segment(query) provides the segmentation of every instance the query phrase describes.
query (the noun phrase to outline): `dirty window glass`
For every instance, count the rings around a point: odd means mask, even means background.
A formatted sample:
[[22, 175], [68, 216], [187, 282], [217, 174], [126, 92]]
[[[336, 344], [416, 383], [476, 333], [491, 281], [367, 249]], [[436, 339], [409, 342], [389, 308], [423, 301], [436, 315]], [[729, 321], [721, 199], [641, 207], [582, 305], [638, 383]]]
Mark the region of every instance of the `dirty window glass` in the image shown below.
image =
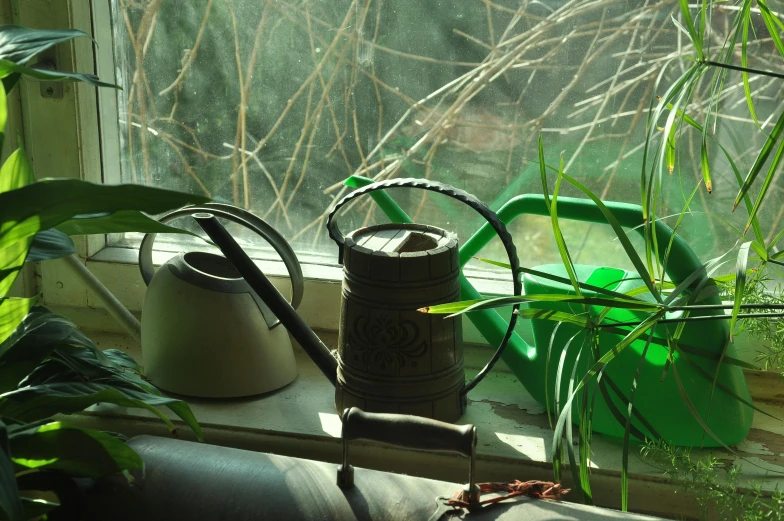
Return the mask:
[[[300, 253], [336, 262], [336, 249], [326, 233], [325, 218], [333, 203], [349, 191], [342, 183], [352, 173], [382, 179], [405, 177], [429, 178], [470, 191], [495, 210], [515, 195], [543, 192], [536, 145], [541, 134], [548, 164], [563, 169], [604, 200], [639, 204], [643, 144], [651, 99], [662, 94], [690, 63], [672, 58], [693, 53], [691, 43], [673, 20], [681, 18], [677, 2], [566, 0], [483, 0], [443, 1], [401, 0], [192, 0], [184, 3], [153, 0], [113, 0], [116, 72], [123, 89], [118, 95], [123, 181], [197, 192], [249, 209], [276, 226]], [[738, 184], [724, 156], [711, 146], [712, 193], [698, 189], [679, 228], [704, 261], [731, 248], [737, 239], [730, 226], [743, 226], [745, 217], [731, 212]], [[729, 74], [711, 131], [745, 173], [765, 138], [750, 118], [739, 75]], [[445, 197], [397, 188], [389, 192], [416, 221], [454, 230], [463, 242], [483, 224], [480, 217]], [[673, 173], [665, 173], [659, 213], [673, 224], [702, 177], [700, 170], [700, 132], [683, 129]], [[620, 246], [606, 225], [566, 221], [562, 225], [575, 262], [630, 266]], [[510, 225], [524, 266], [559, 261], [548, 218], [523, 216]], [[357, 201], [341, 218], [344, 231], [386, 219], [370, 198]], [[755, 108], [763, 125], [775, 110], [779, 81], [754, 77], [751, 85], [759, 101]], [[768, 69], [776, 54], [762, 29], [748, 52], [754, 65]], [[713, 11], [711, 42], [719, 48], [734, 14], [732, 5], [719, 6]], [[768, 202], [761, 217], [765, 233], [781, 228], [782, 206]], [[710, 82], [701, 83], [688, 109], [694, 117], [704, 114]], [[482, 255], [503, 260], [503, 250], [494, 242]], [[560, 196], [584, 196], [571, 186], [563, 185]], [[771, 198], [781, 197], [781, 187], [774, 181]]]

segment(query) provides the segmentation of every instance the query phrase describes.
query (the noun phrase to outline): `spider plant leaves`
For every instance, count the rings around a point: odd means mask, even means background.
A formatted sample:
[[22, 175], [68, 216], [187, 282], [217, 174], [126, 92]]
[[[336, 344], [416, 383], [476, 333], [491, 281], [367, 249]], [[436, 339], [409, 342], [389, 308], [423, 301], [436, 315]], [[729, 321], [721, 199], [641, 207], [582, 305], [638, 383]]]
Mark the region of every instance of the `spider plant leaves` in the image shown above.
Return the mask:
[[[744, 2], [740, 17], [740, 22], [742, 25], [741, 52], [741, 66], [745, 68], [748, 67], [747, 50], [749, 28], [751, 20], [750, 13], [751, 1]], [[742, 78], [744, 93], [750, 115], [757, 126], [762, 127], [757, 117], [751, 92], [749, 82], [749, 73], [744, 70], [741, 74]]]
[[632, 381], [623, 438], [621, 475], [622, 499], [622, 511], [628, 511], [628, 497], [629, 493], [628, 484], [628, 469], [630, 436], [632, 424], [631, 420], [633, 415], [634, 409], [633, 405], [640, 375], [642, 371], [650, 344], [653, 337], [653, 328], [649, 334], [647, 341], [640, 357], [636, 372]]
[[14, 467], [9, 457], [8, 434], [6, 425], [0, 419], [0, 513], [4, 514], [9, 521], [21, 521], [25, 519], [23, 506], [21, 500], [19, 491], [16, 480]]
[[543, 303], [557, 302], [606, 307], [650, 311], [661, 309], [659, 305], [649, 302], [638, 300], [597, 297], [588, 297], [558, 294], [530, 294], [532, 295], [492, 297], [488, 298], [436, 305], [421, 309], [420, 311], [433, 314], [450, 314], [450, 317], [464, 313], [484, 309], [494, 308], [522, 302]]
[[[770, 154], [774, 146], [778, 141], [784, 129], [784, 111], [781, 112], [771, 132], [760, 150], [735, 199], [733, 206], [733, 210], [737, 208], [741, 200], [746, 194], [760, 173]], [[775, 161], [769, 170], [768, 177], [772, 178], [778, 165]], [[756, 212], [752, 210], [749, 221], [753, 218]], [[761, 202], [761, 198], [758, 197], [757, 206]], [[759, 194], [764, 196], [764, 193]]]
[[58, 421], [14, 431], [9, 436], [12, 458], [15, 465], [22, 470], [36, 469], [59, 470], [78, 477], [95, 478], [117, 474], [123, 471], [144, 468], [143, 459], [133, 449], [121, 440], [105, 432], [78, 428]]
[[707, 145], [707, 132], [703, 130], [701, 145], [701, 168], [706, 188], [709, 194], [712, 194], [712, 184], [709, 159]]
[[612, 213], [598, 197], [580, 182], [564, 173], [562, 176], [565, 180], [586, 194], [596, 205], [600, 210], [611, 227], [622, 246], [627, 256], [631, 261], [642, 280], [648, 289], [657, 301], [661, 304], [662, 300], [660, 293], [654, 285], [651, 276], [619, 222]]
[[0, 220], [4, 223], [0, 230], [0, 249], [18, 240], [29, 237], [40, 231], [54, 227], [78, 215], [103, 213], [107, 212], [112, 213], [124, 210], [136, 210], [151, 214], [160, 213], [190, 204], [198, 204], [208, 201], [205, 197], [162, 189], [137, 185], [100, 185], [74, 179], [46, 179], [0, 195]]
[[[643, 302], [642, 300], [629, 295], [604, 288], [588, 284], [578, 281], [579, 285], [583, 290], [592, 291], [606, 296], [618, 298], [624, 300], [634, 300]], [[553, 274], [538, 270], [524, 267], [520, 267], [519, 272], [543, 278], [568, 285], [572, 282], [567, 278], [558, 276]], [[503, 262], [478, 257], [474, 257], [476, 260], [511, 270], [511, 265]]]
[[749, 253], [750, 246], [753, 241], [747, 241], [740, 246], [737, 257], [734, 297], [732, 316], [729, 326], [729, 338], [730, 342], [734, 341], [734, 329], [738, 319], [746, 284], [746, 277]]
[[[581, 291], [573, 263], [564, 238], [560, 228], [560, 225], [557, 213], [557, 200], [561, 184], [564, 177], [563, 166], [563, 155], [560, 159], [560, 165], [558, 175], [553, 193], [552, 200], [549, 207], [554, 238], [565, 269], [568, 275], [571, 284], [576, 294], [581, 296]], [[546, 179], [542, 178], [545, 186], [543, 189], [546, 190]]]
[[552, 214], [546, 171], [547, 169], [545, 161], [544, 148], [542, 136], [540, 132], [538, 139], [538, 154], [540, 174], [545, 205], [546, 205], [548, 213]]
[[784, 57], [784, 44], [782, 41], [780, 34], [780, 29], [777, 29], [777, 25], [781, 26], [782, 22], [777, 17], [769, 8], [766, 0], [758, 0], [757, 3], [763, 20], [774, 44], [779, 53]]
[[[700, 61], [704, 60], [702, 33], [695, 26], [689, 8], [688, 0], [679, 0], [682, 15], [689, 36], [695, 48], [695, 50]], [[704, 7], [702, 11], [704, 14]]]
[[784, 156], [784, 140], [780, 141], [775, 155], [772, 161], [767, 174], [764, 180], [756, 201], [750, 213], [749, 218], [744, 230], [745, 234], [752, 225], [752, 219], [755, 217], [770, 186], [783, 156]]

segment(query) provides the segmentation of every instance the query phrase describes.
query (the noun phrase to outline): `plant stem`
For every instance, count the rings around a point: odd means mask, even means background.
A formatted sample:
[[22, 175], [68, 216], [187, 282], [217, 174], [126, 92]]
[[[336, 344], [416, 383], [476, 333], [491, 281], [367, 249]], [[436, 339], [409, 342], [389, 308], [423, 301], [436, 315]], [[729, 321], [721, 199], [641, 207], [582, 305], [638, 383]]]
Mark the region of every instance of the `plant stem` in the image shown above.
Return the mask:
[[743, 72], [777, 78], [784, 79], [784, 73], [778, 73], [771, 71], [767, 71], [724, 63], [712, 61], [711, 59], [700, 62], [706, 65]]

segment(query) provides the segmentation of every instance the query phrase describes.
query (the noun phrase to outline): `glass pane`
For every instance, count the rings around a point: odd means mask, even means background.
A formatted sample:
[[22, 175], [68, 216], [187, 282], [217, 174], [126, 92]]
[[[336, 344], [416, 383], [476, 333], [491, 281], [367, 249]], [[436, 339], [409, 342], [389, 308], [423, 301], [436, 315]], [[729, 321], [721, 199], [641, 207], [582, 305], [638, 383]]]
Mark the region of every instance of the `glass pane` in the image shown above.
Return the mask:
[[[694, 48], [678, 25], [683, 23], [677, 2], [570, 0], [517, 1], [327, 0], [193, 0], [189, 2], [113, 0], [117, 72], [123, 89], [120, 93], [122, 180], [202, 193], [247, 208], [274, 224], [303, 253], [317, 253], [334, 262], [336, 250], [325, 232], [325, 217], [336, 201], [350, 191], [341, 184], [351, 173], [380, 178], [427, 177], [471, 192], [495, 210], [515, 195], [543, 193], [536, 144], [541, 134], [548, 164], [571, 175], [604, 200], [640, 204], [643, 155], [649, 109], [691, 65]], [[739, 183], [718, 143], [722, 144], [744, 177], [778, 115], [781, 80], [757, 76], [750, 79], [762, 132], [749, 115], [740, 74], [727, 73], [717, 103], [708, 103], [716, 76], [708, 69], [682, 108], [701, 123], [711, 111], [707, 149], [712, 171], [712, 194], [700, 185], [678, 229], [704, 261], [732, 249], [748, 215], [744, 207], [731, 211]], [[678, 126], [672, 174], [662, 165], [657, 214], [673, 227], [694, 189], [704, 180], [700, 169], [702, 133], [684, 124]], [[399, 188], [389, 193], [418, 221], [454, 230], [464, 243], [483, 222], [468, 209], [443, 197]], [[631, 267], [617, 240], [607, 225], [561, 221], [574, 262]], [[526, 216], [510, 225], [523, 266], [559, 262], [549, 218]], [[780, 58], [758, 15], [750, 31], [749, 66], [767, 69], [777, 66]], [[738, 10], [732, 6], [717, 5], [704, 43], [718, 55]], [[760, 217], [766, 237], [782, 227], [782, 183], [778, 175]], [[342, 218], [344, 231], [386, 219], [370, 199], [357, 202]], [[492, 243], [481, 255], [503, 260], [500, 244]], [[586, 196], [564, 181], [558, 196]], [[551, 194], [557, 175], [548, 174]], [[667, 110], [655, 126], [665, 126]]]

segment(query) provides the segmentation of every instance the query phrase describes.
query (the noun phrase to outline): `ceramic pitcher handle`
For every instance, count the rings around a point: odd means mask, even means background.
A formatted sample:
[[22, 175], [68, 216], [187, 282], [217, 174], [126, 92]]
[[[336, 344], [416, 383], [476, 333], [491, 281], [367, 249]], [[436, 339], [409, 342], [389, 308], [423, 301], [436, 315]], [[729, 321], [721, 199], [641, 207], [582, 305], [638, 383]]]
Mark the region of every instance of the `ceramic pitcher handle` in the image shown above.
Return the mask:
[[[399, 187], [416, 188], [436, 192], [453, 198], [467, 205], [481, 215], [493, 229], [501, 240], [507, 254], [513, 276], [513, 295], [518, 296], [522, 295], [522, 283], [519, 275], [519, 261], [512, 238], [505, 225], [489, 207], [472, 194], [449, 185], [424, 179], [404, 178], [376, 182], [358, 189], [342, 198], [331, 211], [328, 218], [327, 226], [330, 237], [337, 243], [339, 250], [339, 263], [343, 264], [343, 253], [345, 241], [345, 237], [339, 229], [336, 222], [335, 217], [338, 210], [349, 201], [373, 191]], [[467, 393], [477, 385], [489, 372], [500, 358], [512, 335], [516, 324], [520, 303], [515, 303], [506, 333], [491, 359], [475, 378], [466, 384], [463, 393]]]
[[[289, 274], [292, 285], [292, 291], [291, 306], [296, 309], [302, 300], [304, 291], [304, 280], [300, 264], [292, 248], [279, 232], [263, 220], [250, 212], [232, 205], [220, 203], [206, 203], [202, 205], [186, 207], [166, 214], [159, 219], [162, 224], [179, 217], [206, 212], [241, 225], [257, 234], [272, 246], [281, 258]], [[157, 234], [148, 232], [143, 238], [139, 252], [139, 266], [145, 284], [149, 285], [155, 272], [152, 257], [153, 244]]]
[[409, 415], [365, 412], [355, 407], [345, 409], [342, 418], [342, 440], [343, 448], [342, 463], [338, 469], [338, 485], [345, 489], [353, 486], [353, 469], [349, 463], [349, 440], [371, 440], [399, 447], [428, 451], [455, 453], [469, 458], [469, 473], [467, 490], [472, 492], [468, 498], [476, 498], [478, 491], [474, 483], [475, 456], [477, 439], [475, 426], [470, 424], [464, 425], [454, 425], [427, 418]]

